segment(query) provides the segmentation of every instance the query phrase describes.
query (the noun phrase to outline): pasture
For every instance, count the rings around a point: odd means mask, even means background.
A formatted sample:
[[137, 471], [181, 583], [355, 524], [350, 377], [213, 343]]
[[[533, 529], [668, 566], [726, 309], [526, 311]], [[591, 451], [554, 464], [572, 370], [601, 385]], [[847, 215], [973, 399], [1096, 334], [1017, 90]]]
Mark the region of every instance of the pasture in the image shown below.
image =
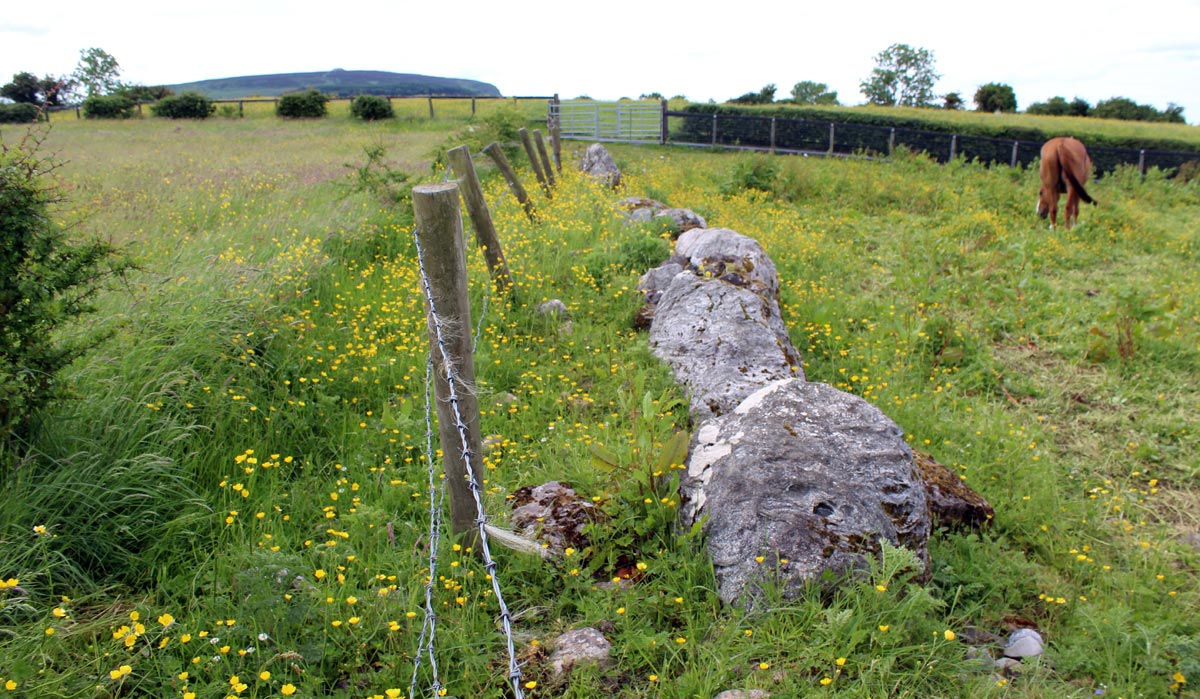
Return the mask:
[[[500, 524], [513, 491], [550, 480], [566, 481], [607, 515], [592, 531], [592, 545], [553, 565], [501, 550], [496, 573], [513, 614], [526, 697], [711, 697], [728, 688], [765, 689], [774, 697], [1195, 697], [1200, 683], [1200, 442], [1200, 186], [1122, 170], [1088, 185], [1099, 206], [1085, 207], [1075, 228], [1049, 231], [1035, 213], [1037, 170], [988, 169], [958, 160], [944, 167], [912, 154], [875, 162], [612, 146], [627, 184], [616, 194], [577, 175], [573, 155], [587, 143], [566, 143], [559, 186], [550, 199], [519, 166], [541, 215], [533, 224], [485, 160], [477, 160], [516, 287], [511, 300], [492, 296], [482, 255], [470, 245], [478, 388], [487, 452], [486, 506]], [[71, 395], [48, 412], [21, 468], [0, 476], [0, 697], [409, 697], [429, 575], [428, 516], [437, 491], [428, 483], [425, 393], [427, 338], [408, 205], [390, 206], [355, 184], [372, 148], [413, 182], [440, 179], [431, 155], [487, 133], [486, 119], [361, 124], [343, 118], [287, 122], [265, 117], [197, 122], [55, 120], [42, 149], [60, 159], [61, 221], [121, 244], [141, 266], [103, 296], [93, 322], [114, 335], [63, 377]], [[670, 252], [661, 228], [624, 222], [615, 204], [624, 195], [649, 196], [759, 240], [781, 272], [783, 315], [809, 377], [865, 397], [904, 428], [911, 443], [953, 469], [996, 507], [996, 519], [984, 533], [942, 532], [932, 536], [933, 580], [919, 587], [899, 555], [828, 595], [815, 588], [752, 612], [720, 607], [699, 538], [674, 528], [677, 482], [660, 456], [674, 432], [690, 429], [684, 399], [632, 326], [639, 276]], [[435, 658], [445, 697], [508, 697], [506, 654], [490, 580], [475, 554], [443, 537], [431, 591], [438, 619]], [[1003, 675], [967, 653], [973, 628], [1001, 635], [1026, 622], [1041, 629], [1049, 650], [1015, 675]], [[613, 644], [613, 667], [577, 669], [568, 684], [550, 672], [547, 646], [565, 629], [598, 626]], [[570, 330], [537, 315], [535, 305], [561, 298], [574, 318]], [[430, 696], [431, 666], [418, 669], [417, 696]]]

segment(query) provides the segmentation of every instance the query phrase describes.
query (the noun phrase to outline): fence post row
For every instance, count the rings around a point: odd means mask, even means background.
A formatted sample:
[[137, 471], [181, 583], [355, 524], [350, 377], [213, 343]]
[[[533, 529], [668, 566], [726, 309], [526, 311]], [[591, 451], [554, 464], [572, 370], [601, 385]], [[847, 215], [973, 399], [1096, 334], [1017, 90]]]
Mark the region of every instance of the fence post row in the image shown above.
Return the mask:
[[504, 294], [512, 288], [512, 279], [468, 148], [464, 145], [448, 150], [447, 156], [460, 185], [462, 197], [467, 207], [475, 233], [477, 242], [483, 251], [490, 275], [498, 293]]

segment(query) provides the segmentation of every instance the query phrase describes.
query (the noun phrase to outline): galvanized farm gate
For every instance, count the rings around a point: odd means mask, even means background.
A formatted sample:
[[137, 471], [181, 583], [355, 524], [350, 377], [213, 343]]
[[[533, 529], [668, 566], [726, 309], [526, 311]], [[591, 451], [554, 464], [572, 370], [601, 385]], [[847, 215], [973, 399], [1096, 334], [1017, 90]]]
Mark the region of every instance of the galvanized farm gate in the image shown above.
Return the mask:
[[614, 102], [601, 102], [588, 100], [552, 101], [549, 106], [551, 119], [557, 118], [560, 137], [612, 141], [650, 143], [664, 143], [665, 104], [658, 100], [625, 100]]

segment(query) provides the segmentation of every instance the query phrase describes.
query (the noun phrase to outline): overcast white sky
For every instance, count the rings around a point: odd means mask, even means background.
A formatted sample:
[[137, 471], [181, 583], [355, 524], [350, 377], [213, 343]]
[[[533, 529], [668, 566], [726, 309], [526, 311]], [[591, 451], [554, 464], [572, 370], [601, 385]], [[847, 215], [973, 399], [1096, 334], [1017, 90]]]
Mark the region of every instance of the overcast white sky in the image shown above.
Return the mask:
[[969, 104], [978, 86], [994, 81], [1013, 86], [1021, 109], [1054, 96], [1080, 97], [1092, 104], [1118, 95], [1165, 110], [1169, 101], [1184, 106], [1188, 123], [1200, 124], [1200, 0], [1004, 0], [992, 3], [948, 2], [749, 0], [706, 2], [674, 0], [538, 0], [312, 1], [252, 0], [134, 1], [58, 0], [34, 3], [10, 0], [0, 12], [0, 83], [22, 70], [41, 75], [71, 73], [83, 48], [99, 47], [118, 59], [123, 81], [151, 85], [248, 75], [332, 70], [378, 70], [475, 79], [495, 84], [504, 95], [562, 95], [614, 99], [654, 92], [720, 102], [774, 82], [783, 98], [799, 80], [825, 82], [846, 105], [863, 103], [858, 83], [870, 75], [876, 54], [896, 42], [934, 52], [938, 95], [958, 91]]

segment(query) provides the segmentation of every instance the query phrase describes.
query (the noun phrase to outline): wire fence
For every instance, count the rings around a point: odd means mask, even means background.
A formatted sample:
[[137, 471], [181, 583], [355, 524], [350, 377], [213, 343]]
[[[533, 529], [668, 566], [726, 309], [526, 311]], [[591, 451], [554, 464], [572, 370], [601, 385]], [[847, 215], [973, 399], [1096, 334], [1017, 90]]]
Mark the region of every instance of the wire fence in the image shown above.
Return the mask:
[[[442, 507], [445, 501], [446, 480], [442, 479], [439, 493], [432, 442], [434, 402], [429, 394], [435, 365], [442, 367], [447, 388], [450, 411], [459, 440], [458, 445], [442, 444], [443, 455], [456, 448], [465, 465], [465, 474], [476, 512], [474, 523], [481, 555], [499, 610], [499, 617], [505, 638], [508, 661], [508, 677], [515, 699], [524, 699], [520, 664], [517, 659], [511, 615], [504, 598], [496, 562], [492, 556], [488, 530], [488, 519], [474, 462], [478, 455], [473, 453], [469, 433], [469, 418], [464, 416], [460, 406], [459, 388], [469, 391], [474, 389], [457, 371], [457, 364], [448, 347], [445, 328], [457, 324], [452, 320], [448, 322], [439, 314], [427, 272], [425, 252], [422, 247], [418, 231], [414, 228], [413, 234], [421, 283], [427, 301], [431, 330], [431, 350], [427, 368], [425, 398], [430, 514], [428, 578], [425, 590], [425, 617], [415, 659], [409, 697], [415, 697], [422, 657], [427, 657], [430, 663], [432, 679], [429, 689], [431, 697], [438, 697], [442, 688], [436, 663], [434, 641], [437, 623], [433, 600], [433, 587], [436, 576], [437, 550], [444, 519]], [[489, 296], [485, 288], [483, 299], [483, 307], [471, 344], [477, 345], [483, 329], [483, 321]], [[443, 182], [449, 181], [450, 173], [448, 169]], [[439, 413], [444, 420], [447, 415], [444, 411]], [[441, 362], [434, 362], [435, 352]]]
[[[661, 134], [661, 144], [743, 149], [770, 152], [831, 156], [859, 156], [874, 157], [891, 155], [898, 146], [925, 153], [941, 163], [960, 157], [990, 164], [1005, 164], [1013, 167], [1027, 166], [1039, 158], [1042, 142], [992, 138], [904, 128], [744, 115], [700, 114], [664, 110], [664, 128]], [[1200, 153], [1099, 146], [1089, 146], [1088, 151], [1098, 175], [1110, 172], [1123, 165], [1134, 166], [1144, 175], [1151, 167], [1172, 172], [1188, 162], [1200, 161]]]

